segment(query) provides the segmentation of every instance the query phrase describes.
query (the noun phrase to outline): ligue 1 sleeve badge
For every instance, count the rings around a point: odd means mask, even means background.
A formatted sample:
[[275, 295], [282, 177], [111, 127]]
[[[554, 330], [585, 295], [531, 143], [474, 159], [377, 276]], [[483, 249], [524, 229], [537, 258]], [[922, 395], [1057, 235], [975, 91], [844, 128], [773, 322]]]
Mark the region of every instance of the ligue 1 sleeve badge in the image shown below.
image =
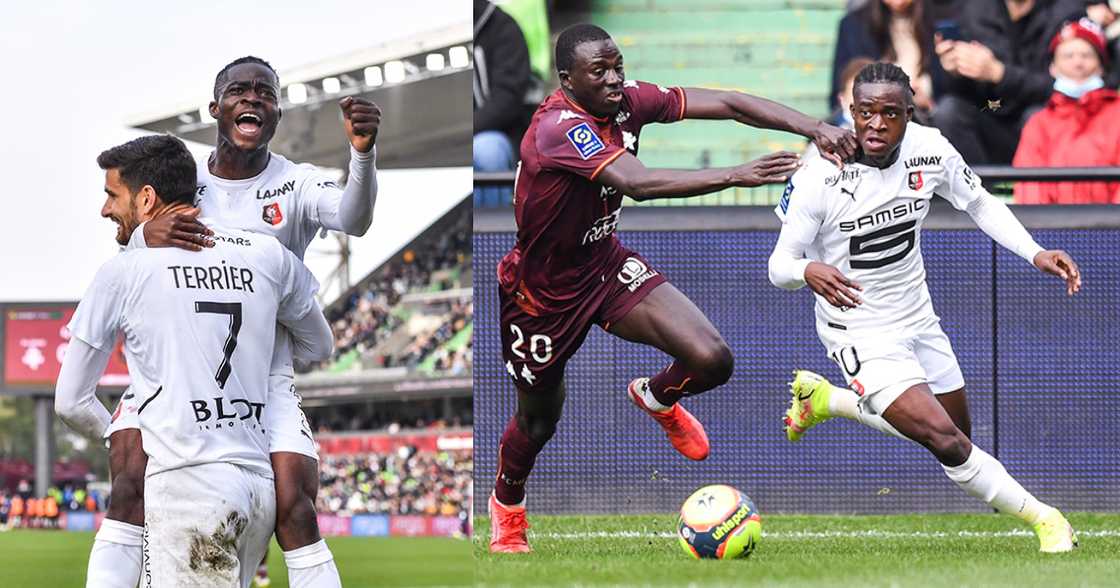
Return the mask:
[[908, 180], [908, 185], [910, 189], [916, 191], [921, 189], [924, 184], [921, 171], [915, 171], [909, 173]]
[[277, 226], [283, 222], [283, 217], [279, 202], [274, 202], [263, 207], [262, 217], [263, 221], [273, 226]]

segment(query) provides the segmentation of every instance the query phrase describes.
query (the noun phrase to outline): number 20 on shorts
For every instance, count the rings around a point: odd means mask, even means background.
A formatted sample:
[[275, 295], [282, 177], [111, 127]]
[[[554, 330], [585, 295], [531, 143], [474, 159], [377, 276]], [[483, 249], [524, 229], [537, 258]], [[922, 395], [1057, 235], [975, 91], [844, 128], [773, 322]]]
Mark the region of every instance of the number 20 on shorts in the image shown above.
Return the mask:
[[[546, 335], [529, 335], [529, 355], [535, 361], [542, 364], [547, 363], [552, 357], [552, 342], [550, 337]], [[522, 359], [527, 359], [527, 354], [521, 349], [525, 342], [525, 335], [521, 328], [514, 324], [510, 324], [510, 328], [515, 338], [511, 346], [511, 352], [516, 356]]]

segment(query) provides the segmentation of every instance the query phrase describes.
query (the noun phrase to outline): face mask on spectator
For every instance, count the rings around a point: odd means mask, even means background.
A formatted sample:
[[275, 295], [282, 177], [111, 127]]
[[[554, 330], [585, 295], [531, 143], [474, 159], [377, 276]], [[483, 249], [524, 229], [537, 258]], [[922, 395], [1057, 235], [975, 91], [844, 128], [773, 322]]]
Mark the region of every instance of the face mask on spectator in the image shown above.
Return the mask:
[[1078, 99], [1087, 93], [1104, 87], [1103, 77], [1099, 75], [1095, 75], [1078, 82], [1066, 77], [1059, 76], [1055, 79], [1054, 90], [1067, 96], [1074, 99]]

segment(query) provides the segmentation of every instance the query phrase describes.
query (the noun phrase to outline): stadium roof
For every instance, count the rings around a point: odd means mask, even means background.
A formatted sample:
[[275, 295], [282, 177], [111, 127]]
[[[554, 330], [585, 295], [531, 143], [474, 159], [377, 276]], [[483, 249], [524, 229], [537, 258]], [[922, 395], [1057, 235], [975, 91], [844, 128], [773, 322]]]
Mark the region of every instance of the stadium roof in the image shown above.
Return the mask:
[[[473, 120], [470, 101], [465, 98], [471, 94], [471, 25], [466, 22], [280, 72], [282, 90], [281, 105], [285, 114], [270, 147], [293, 160], [345, 170], [349, 155], [336, 100], [354, 94], [375, 101], [384, 111], [378, 138], [378, 165], [379, 169], [469, 166]], [[127, 121], [130, 126], [149, 131], [173, 133], [187, 140], [214, 145], [217, 127], [204, 109], [212, 97], [208, 85], [192, 97], [168, 108]]]

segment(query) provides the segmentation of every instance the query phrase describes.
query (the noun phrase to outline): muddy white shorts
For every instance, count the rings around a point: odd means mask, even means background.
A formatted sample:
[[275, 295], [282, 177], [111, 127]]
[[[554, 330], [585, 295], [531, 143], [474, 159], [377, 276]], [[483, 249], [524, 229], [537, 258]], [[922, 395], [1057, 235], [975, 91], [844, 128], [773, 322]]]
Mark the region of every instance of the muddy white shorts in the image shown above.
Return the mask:
[[[310, 426], [302, 410], [300, 397], [296, 392], [293, 378], [289, 375], [270, 375], [269, 380], [270, 385], [268, 401], [264, 410], [263, 419], [269, 439], [269, 453], [284, 452], [293, 452], [318, 460], [318, 455]], [[125, 391], [114, 410], [111, 423], [103, 436], [107, 439], [118, 430], [139, 428], [137, 415], [142, 406], [142, 399], [129, 388]]]
[[843, 330], [818, 323], [818, 334], [830, 357], [841, 369], [849, 386], [859, 394], [862, 408], [873, 414], [880, 414], [911, 386], [926, 383], [935, 395], [956, 391], [964, 386], [963, 376], [949, 340], [941, 328], [937, 316], [932, 316], [925, 320], [896, 331], [877, 330], [873, 332], [851, 329]]
[[145, 588], [168, 587], [200, 587], [247, 588], [267, 548], [275, 526], [275, 489], [273, 479], [251, 469], [226, 463], [209, 463], [166, 471], [146, 477], [145, 485], [145, 521], [143, 543], [143, 563], [140, 586]]

